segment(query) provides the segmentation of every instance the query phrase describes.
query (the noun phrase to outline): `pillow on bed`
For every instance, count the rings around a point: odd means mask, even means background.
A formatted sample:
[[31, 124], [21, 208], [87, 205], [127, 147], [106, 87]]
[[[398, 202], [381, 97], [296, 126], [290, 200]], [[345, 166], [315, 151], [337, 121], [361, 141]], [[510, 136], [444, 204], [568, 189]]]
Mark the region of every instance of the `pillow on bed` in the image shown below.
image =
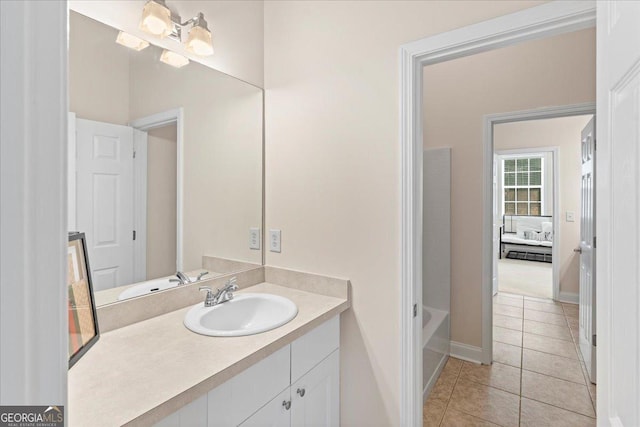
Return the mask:
[[541, 232], [540, 223], [538, 219], [528, 218], [518, 218], [516, 226], [516, 232], [518, 237], [527, 239], [524, 232], [530, 231], [537, 232]]
[[553, 226], [552, 222], [541, 222], [541, 231], [544, 233], [551, 233], [553, 230]]
[[540, 232], [532, 231], [527, 230], [529, 231], [524, 231], [524, 239], [529, 240], [539, 241], [543, 241], [544, 239], [544, 233]]
[[544, 235], [543, 236], [543, 240], [546, 241], [553, 241], [553, 232], [544, 232], [540, 234]]

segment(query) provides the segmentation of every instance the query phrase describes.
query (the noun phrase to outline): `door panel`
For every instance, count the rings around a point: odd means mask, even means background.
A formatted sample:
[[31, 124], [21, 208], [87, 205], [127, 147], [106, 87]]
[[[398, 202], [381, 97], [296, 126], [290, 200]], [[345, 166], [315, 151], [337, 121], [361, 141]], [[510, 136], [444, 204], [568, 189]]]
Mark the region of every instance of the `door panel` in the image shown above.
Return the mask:
[[134, 228], [133, 171], [133, 129], [129, 127], [87, 120], [80, 119], [76, 120], [77, 143], [76, 227], [78, 231], [84, 231], [86, 235], [95, 291], [116, 287], [134, 282], [133, 271], [133, 232]]
[[598, 257], [597, 261], [598, 323], [598, 425], [640, 426], [640, 330], [640, 270], [638, 261], [640, 257], [640, 175], [638, 170], [640, 162], [640, 34], [640, 1], [608, 1], [597, 3], [597, 104], [598, 114], [597, 203]]
[[324, 427], [339, 426], [339, 350], [336, 350], [329, 356], [291, 386], [291, 426]]
[[581, 195], [580, 252], [580, 271], [579, 342], [580, 348], [591, 382], [596, 383], [596, 351], [594, 343], [596, 315], [595, 310], [595, 249], [594, 245], [595, 233], [595, 133], [595, 118], [592, 118], [582, 132], [581, 145], [582, 166]]

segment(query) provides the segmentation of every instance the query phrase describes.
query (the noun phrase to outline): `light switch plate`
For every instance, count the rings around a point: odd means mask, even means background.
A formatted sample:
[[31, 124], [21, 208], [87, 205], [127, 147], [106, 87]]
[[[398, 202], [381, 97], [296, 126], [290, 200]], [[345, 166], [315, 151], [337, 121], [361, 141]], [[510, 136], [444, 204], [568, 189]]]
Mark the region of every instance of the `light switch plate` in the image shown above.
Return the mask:
[[575, 222], [575, 212], [570, 211], [566, 211], [566, 222]]
[[261, 245], [260, 238], [260, 228], [256, 228], [254, 227], [249, 230], [250, 231], [249, 236], [250, 237], [249, 244], [249, 248], [253, 250], [259, 250]]
[[275, 252], [280, 253], [281, 251], [281, 230], [280, 230], [273, 229], [269, 230], [269, 247], [271, 252]]

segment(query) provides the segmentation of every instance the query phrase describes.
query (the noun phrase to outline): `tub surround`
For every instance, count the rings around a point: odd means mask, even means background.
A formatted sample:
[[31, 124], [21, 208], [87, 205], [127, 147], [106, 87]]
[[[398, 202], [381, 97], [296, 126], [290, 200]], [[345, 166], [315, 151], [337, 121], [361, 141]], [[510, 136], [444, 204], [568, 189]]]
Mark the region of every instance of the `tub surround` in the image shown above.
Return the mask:
[[[240, 292], [268, 293], [289, 298], [298, 306], [298, 315], [287, 324], [273, 330], [251, 336], [227, 338], [202, 336], [189, 331], [183, 324], [183, 319], [190, 306], [203, 299], [196, 287], [191, 285], [143, 298], [134, 299], [127, 302], [143, 301], [145, 305], [152, 305], [151, 298], [165, 309], [171, 306], [175, 299], [180, 299], [181, 308], [103, 334], [98, 342], [69, 372], [69, 413], [70, 425], [151, 425], [207, 393], [214, 388], [350, 307], [349, 292], [350, 284], [348, 280], [335, 279], [267, 267], [249, 271], [250, 275], [241, 279], [242, 273], [237, 274]], [[264, 282], [265, 273], [271, 279], [281, 279], [281, 283]], [[218, 278], [207, 281], [214, 286], [226, 278]], [[252, 279], [261, 278], [261, 283], [248, 284]], [[120, 307], [120, 315], [126, 315], [126, 308]], [[293, 278], [298, 280], [299, 286], [295, 286]], [[107, 307], [125, 304], [113, 304]]]

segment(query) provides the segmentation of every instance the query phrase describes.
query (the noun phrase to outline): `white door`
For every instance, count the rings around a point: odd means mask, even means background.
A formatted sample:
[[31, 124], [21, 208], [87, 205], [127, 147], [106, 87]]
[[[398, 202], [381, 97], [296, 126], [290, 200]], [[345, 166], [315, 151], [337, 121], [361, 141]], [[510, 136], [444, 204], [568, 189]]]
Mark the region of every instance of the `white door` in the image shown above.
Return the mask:
[[133, 128], [124, 126], [87, 120], [78, 119], [76, 123], [77, 162], [76, 223], [77, 231], [85, 232], [87, 241], [94, 291], [102, 290], [134, 282], [133, 270], [133, 232], [134, 228], [133, 181]]
[[336, 350], [291, 386], [291, 426], [330, 427], [339, 425], [339, 406], [340, 402], [339, 393], [339, 350]]
[[603, 1], [597, 3], [597, 141], [597, 205], [598, 257], [597, 261], [598, 353], [598, 425], [640, 426], [640, 316], [640, 270], [639, 266], [640, 248], [640, 1]]
[[578, 250], [580, 254], [579, 297], [579, 345], [591, 382], [596, 383], [596, 358], [595, 335], [596, 316], [595, 309], [596, 298], [595, 289], [595, 179], [595, 118], [592, 118], [582, 132], [581, 145], [582, 161], [580, 245]]

